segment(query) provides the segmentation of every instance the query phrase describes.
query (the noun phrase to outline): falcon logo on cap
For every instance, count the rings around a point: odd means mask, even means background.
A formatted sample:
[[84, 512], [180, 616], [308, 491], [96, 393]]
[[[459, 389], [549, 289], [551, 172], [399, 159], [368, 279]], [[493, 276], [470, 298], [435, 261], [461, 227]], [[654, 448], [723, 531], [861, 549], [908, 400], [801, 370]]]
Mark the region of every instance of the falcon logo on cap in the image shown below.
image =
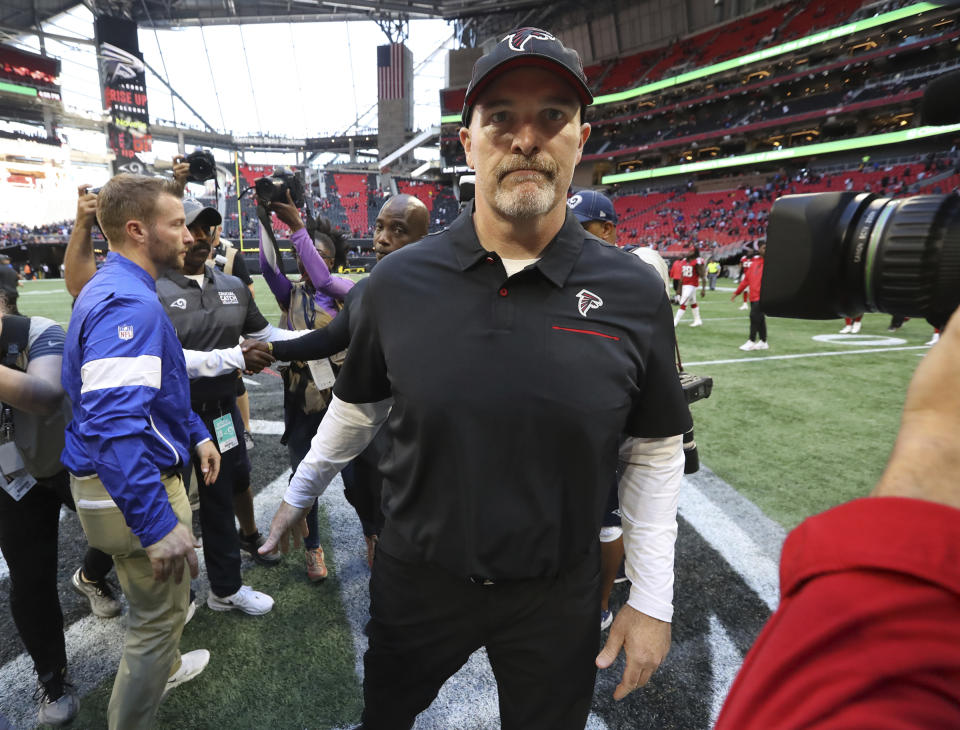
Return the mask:
[[589, 310], [599, 308], [604, 304], [600, 297], [586, 289], [582, 289], [578, 294], [578, 309], [581, 315], [586, 317]]
[[502, 39], [508, 41], [508, 46], [511, 50], [519, 52], [525, 51], [525, 45], [532, 39], [547, 41], [553, 41], [557, 40], [553, 35], [545, 31], [534, 28], [523, 28]]

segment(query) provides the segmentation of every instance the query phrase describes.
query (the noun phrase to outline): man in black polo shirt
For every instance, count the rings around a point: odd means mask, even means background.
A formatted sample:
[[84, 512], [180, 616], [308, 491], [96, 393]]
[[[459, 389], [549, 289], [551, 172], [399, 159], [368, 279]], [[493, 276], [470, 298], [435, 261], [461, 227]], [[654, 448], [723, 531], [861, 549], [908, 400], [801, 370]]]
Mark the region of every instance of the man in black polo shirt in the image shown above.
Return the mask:
[[[680, 436], [691, 424], [673, 358], [674, 336], [669, 302], [654, 270], [586, 232], [565, 206], [565, 196], [591, 127], [582, 122], [583, 109], [592, 99], [577, 55], [544, 30], [525, 28], [510, 34], [477, 62], [467, 91], [460, 137], [469, 163], [476, 171], [476, 199], [447, 230], [393, 254], [376, 266], [364, 296], [364, 308], [328, 413], [284, 497], [262, 551], [284, 545], [315, 496], [386, 420], [393, 444], [383, 460], [385, 522], [372, 572], [368, 652], [365, 656], [363, 728], [407, 728], [475, 649], [485, 647], [498, 683], [503, 728], [583, 728], [589, 711], [597, 666], [608, 667], [625, 646], [627, 664], [614, 696], [618, 700], [645, 683], [669, 650], [676, 512], [683, 461]], [[607, 644], [598, 657], [598, 530], [619, 455], [623, 473], [619, 487], [631, 597], [614, 621]]]
[[[184, 349], [208, 353], [202, 369], [190, 381], [191, 407], [203, 420], [221, 454], [221, 468], [215, 483], [199, 487], [200, 513], [204, 554], [211, 591], [206, 602], [211, 609], [223, 611], [237, 609], [252, 615], [268, 613], [274, 604], [272, 598], [241, 583], [240, 548], [244, 542], [253, 544], [247, 550], [254, 553], [262, 538], [255, 532], [249, 476], [250, 467], [242, 434], [243, 428], [236, 402], [236, 374], [238, 369], [249, 369], [252, 360], [261, 368], [273, 359], [267, 352], [255, 350], [250, 342], [238, 347], [241, 335], [267, 341], [298, 336], [269, 325], [255, 304], [249, 290], [238, 278], [228, 275], [207, 264], [214, 226], [221, 223], [220, 213], [189, 197], [183, 201], [186, 223], [195, 242], [185, 256], [182, 272], [169, 272], [157, 281], [157, 293]], [[242, 513], [241, 526], [253, 524], [253, 534], [239, 535], [234, 522], [235, 507]]]

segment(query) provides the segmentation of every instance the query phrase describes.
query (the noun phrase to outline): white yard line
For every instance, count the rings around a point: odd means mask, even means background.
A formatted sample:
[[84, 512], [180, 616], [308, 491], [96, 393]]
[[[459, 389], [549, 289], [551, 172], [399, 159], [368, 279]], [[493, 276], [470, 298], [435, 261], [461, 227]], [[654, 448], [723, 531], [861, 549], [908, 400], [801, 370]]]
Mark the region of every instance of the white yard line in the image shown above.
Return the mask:
[[930, 349], [928, 345], [895, 347], [829, 352], [805, 353], [756, 357], [747, 357], [719, 360], [692, 362], [684, 363], [685, 367], [695, 367], [700, 366], [758, 362], [773, 360], [780, 360], [801, 359], [805, 358], [871, 354], [874, 353], [904, 351], [921, 350]]

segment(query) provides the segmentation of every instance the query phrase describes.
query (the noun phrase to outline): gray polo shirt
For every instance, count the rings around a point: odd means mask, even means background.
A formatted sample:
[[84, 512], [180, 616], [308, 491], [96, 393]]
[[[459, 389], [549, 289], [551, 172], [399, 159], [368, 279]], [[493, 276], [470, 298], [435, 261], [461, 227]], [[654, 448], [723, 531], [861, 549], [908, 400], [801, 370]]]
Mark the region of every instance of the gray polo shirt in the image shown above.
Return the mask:
[[[204, 286], [178, 272], [169, 272], [157, 281], [158, 296], [176, 331], [179, 340], [185, 349], [205, 351], [235, 347], [245, 333], [258, 332], [269, 324], [257, 307], [249, 290], [240, 279], [204, 265]], [[235, 372], [219, 376], [191, 379], [191, 399], [193, 403], [230, 399], [235, 395], [236, 377]]]

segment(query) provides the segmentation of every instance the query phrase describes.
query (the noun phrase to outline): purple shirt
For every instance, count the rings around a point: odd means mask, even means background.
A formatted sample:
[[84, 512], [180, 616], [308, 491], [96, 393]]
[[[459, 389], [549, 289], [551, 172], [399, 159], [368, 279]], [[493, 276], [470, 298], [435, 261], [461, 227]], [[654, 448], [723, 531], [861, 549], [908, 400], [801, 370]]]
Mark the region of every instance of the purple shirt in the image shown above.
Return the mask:
[[[315, 287], [314, 304], [332, 317], [337, 315], [336, 301], [342, 301], [354, 284], [351, 280], [332, 275], [305, 228], [301, 228], [291, 235], [291, 240], [308, 276]], [[259, 257], [261, 272], [283, 311], [289, 311], [290, 295], [293, 285], [286, 276], [268, 263], [264, 254], [263, 243], [261, 235]]]

